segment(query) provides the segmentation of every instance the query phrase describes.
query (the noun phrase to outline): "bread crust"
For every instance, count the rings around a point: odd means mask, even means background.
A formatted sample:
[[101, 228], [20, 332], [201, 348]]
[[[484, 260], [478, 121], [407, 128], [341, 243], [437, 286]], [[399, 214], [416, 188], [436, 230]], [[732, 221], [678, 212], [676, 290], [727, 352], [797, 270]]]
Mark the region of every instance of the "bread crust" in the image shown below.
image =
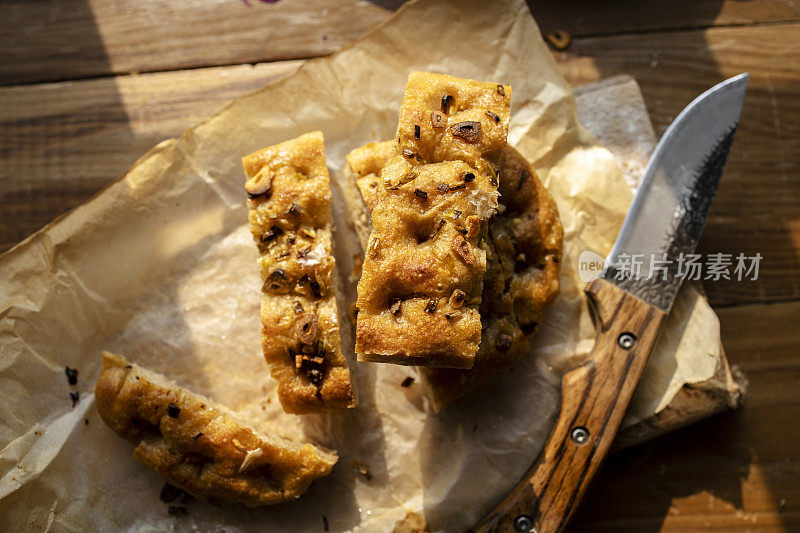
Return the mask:
[[[559, 270], [562, 254], [563, 230], [555, 203], [529, 164], [516, 149], [508, 145], [500, 153], [498, 167], [500, 197], [498, 213], [489, 221], [487, 242], [489, 249], [480, 310], [483, 327], [481, 344], [472, 369], [420, 368], [420, 373], [435, 411], [440, 411], [499, 371], [512, 365], [530, 350], [529, 338], [537, 331], [546, 310], [556, 298], [559, 291]], [[369, 217], [369, 207], [375, 204], [368, 199], [373, 192], [372, 181], [389, 158], [386, 148], [392, 141], [366, 144], [348, 155], [345, 173], [365, 198], [363, 202], [365, 217]], [[359, 238], [363, 249], [367, 247], [368, 237]]]
[[[372, 233], [367, 247], [358, 288], [356, 339], [356, 352], [360, 361], [458, 368], [470, 368], [481, 341], [480, 305], [483, 279], [487, 264], [486, 223], [497, 207], [497, 180], [492, 157], [506, 144], [511, 87], [422, 72], [412, 72], [408, 79], [392, 156], [382, 168], [376, 195], [371, 192], [364, 197], [365, 204], [372, 205]], [[360, 158], [363, 167], [373, 166], [380, 155], [376, 148], [352, 154], [351, 162]]]
[[163, 376], [128, 361], [121, 356], [103, 351], [101, 374], [95, 386], [95, 398], [98, 411], [105, 423], [122, 437], [136, 444], [133, 456], [170, 482], [196, 497], [213, 503], [236, 502], [252, 507], [272, 504], [297, 498], [306, 491], [313, 480], [329, 474], [337, 459], [336, 454], [307, 443], [302, 445], [261, 433], [240, 421], [236, 415], [209, 399], [180, 387]]
[[263, 352], [272, 376], [278, 383], [278, 395], [284, 410], [290, 413], [307, 413], [355, 406], [355, 398], [348, 361], [341, 348], [337, 294], [338, 287], [333, 278], [335, 262], [332, 252], [331, 194], [322, 132], [313, 132], [258, 151], [243, 158], [251, 232], [259, 248], [263, 295], [261, 309]]
[[352, 214], [351, 219], [352, 224], [363, 249], [366, 249], [368, 239], [372, 229], [370, 213], [378, 203], [378, 189], [380, 182], [380, 172], [393, 154], [394, 146], [393, 140], [383, 142], [371, 143], [351, 151], [346, 158], [344, 188], [349, 209]]

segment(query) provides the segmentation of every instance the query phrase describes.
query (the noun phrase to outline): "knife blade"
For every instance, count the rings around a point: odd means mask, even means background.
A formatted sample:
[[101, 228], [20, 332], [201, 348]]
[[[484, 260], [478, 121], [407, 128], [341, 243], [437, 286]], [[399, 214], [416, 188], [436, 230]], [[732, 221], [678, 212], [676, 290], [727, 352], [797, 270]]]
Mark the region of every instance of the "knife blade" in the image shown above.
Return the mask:
[[[682, 279], [678, 270], [680, 256], [694, 252], [713, 200], [736, 130], [746, 91], [749, 75], [745, 73], [731, 78], [706, 91], [686, 107], [665, 132], [653, 153], [644, 172], [642, 181], [615, 243], [606, 261], [606, 268], [601, 276], [630, 293], [668, 313], [678, 292]], [[632, 260], [637, 257], [645, 258], [638, 273], [632, 271]]]
[[574, 513], [613, 441], [648, 358], [681, 285], [680, 258], [695, 251], [723, 171], [743, 106], [749, 76], [745, 72], [713, 87], [692, 101], [676, 118], [663, 135], [651, 157], [638, 190], [600, 277], [585, 288], [597, 331], [595, 345], [582, 363], [561, 376], [561, 411], [542, 452], [534, 465], [506, 498], [475, 527], [477, 532], [518, 531], [553, 532], [562, 531]]

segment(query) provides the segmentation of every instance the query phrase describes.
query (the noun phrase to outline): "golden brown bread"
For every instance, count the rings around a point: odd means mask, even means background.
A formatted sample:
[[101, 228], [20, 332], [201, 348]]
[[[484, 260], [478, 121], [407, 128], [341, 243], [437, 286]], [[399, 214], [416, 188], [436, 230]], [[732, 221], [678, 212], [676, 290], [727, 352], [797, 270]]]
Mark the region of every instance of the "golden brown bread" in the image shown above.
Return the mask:
[[306, 491], [314, 479], [329, 474], [337, 459], [336, 454], [309, 444], [302, 445], [260, 433], [239, 420], [236, 415], [209, 399], [180, 387], [163, 376], [131, 363], [121, 356], [104, 352], [102, 370], [95, 387], [96, 404], [100, 415], [106, 424], [124, 438], [136, 444], [134, 456], [174, 485], [198, 498], [214, 502], [238, 502], [250, 507], [272, 504], [296, 498]]
[[497, 206], [497, 179], [491, 159], [505, 144], [508, 131], [510, 87], [421, 72], [412, 72], [409, 76], [403, 103], [400, 110], [397, 137], [392, 156], [383, 167], [377, 191], [377, 202], [372, 212], [372, 230], [358, 286], [356, 348], [359, 360], [470, 369], [481, 340], [480, 299], [487, 260], [486, 223]]
[[529, 338], [535, 333], [548, 307], [555, 301], [560, 287], [559, 274], [562, 251], [563, 230], [555, 203], [526, 160], [511, 146], [502, 151], [499, 164], [501, 212], [490, 220], [488, 241], [495, 252], [485, 278], [481, 312], [484, 323], [483, 339], [472, 369], [466, 371], [442, 368], [421, 368], [421, 374], [435, 411], [439, 411], [482, 383], [494, 374], [514, 364], [530, 350]]
[[339, 307], [336, 300], [337, 287], [333, 277], [335, 262], [332, 252], [331, 194], [322, 133], [314, 132], [261, 150], [243, 158], [251, 231], [259, 248], [263, 295], [261, 310], [263, 351], [272, 376], [278, 383], [278, 395], [284, 410], [291, 413], [308, 413], [334, 408], [347, 408], [356, 405], [348, 362], [342, 351], [339, 327]]
[[[487, 243], [490, 247], [480, 309], [483, 327], [481, 344], [472, 369], [421, 368], [420, 372], [434, 408], [438, 412], [494, 374], [518, 361], [530, 348], [527, 337], [534, 333], [545, 312], [558, 294], [563, 231], [554, 202], [525, 159], [513, 147], [507, 146], [499, 156], [500, 196], [498, 213], [489, 222]], [[354, 197], [360, 192], [364, 199], [348, 198], [355, 220], [369, 220], [369, 212], [375, 205], [373, 185], [382, 166], [389, 158], [387, 147], [392, 145], [391, 141], [367, 144], [355, 150], [347, 157], [346, 178], [357, 187]], [[363, 250], [367, 245], [367, 237], [359, 236]]]
[[351, 151], [346, 157], [344, 190], [348, 196], [347, 200], [351, 209], [351, 220], [359, 240], [362, 245], [362, 249], [366, 249], [367, 242], [372, 229], [370, 213], [378, 203], [378, 188], [380, 181], [380, 172], [393, 154], [394, 146], [393, 140], [376, 143], [371, 143]]

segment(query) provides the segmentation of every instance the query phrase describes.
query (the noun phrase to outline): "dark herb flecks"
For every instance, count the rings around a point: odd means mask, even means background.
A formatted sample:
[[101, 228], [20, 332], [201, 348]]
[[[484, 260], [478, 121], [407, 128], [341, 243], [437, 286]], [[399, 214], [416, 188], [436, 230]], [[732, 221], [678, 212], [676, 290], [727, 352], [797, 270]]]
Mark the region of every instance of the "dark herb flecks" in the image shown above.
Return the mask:
[[434, 129], [438, 129], [446, 127], [447, 123], [447, 118], [442, 112], [438, 111], [433, 111], [431, 114], [431, 123]]
[[167, 407], [167, 414], [172, 418], [178, 418], [180, 414], [181, 409], [177, 405], [173, 403], [169, 403]]
[[453, 136], [461, 139], [467, 142], [472, 143], [476, 142], [480, 136], [481, 130], [481, 123], [476, 121], [463, 121], [450, 126], [450, 131]]
[[438, 306], [439, 300], [436, 298], [431, 298], [427, 303], [424, 310], [428, 313], [431, 314], [435, 313], [436, 310]]
[[287, 278], [287, 274], [285, 270], [281, 268], [276, 268], [270, 275], [268, 279], [273, 280], [286, 280]]
[[78, 402], [79, 402], [80, 396], [79, 391], [69, 392], [69, 396], [72, 403], [72, 404], [73, 409]]
[[288, 209], [288, 214], [295, 216], [299, 216], [301, 215], [303, 211], [301, 207], [295, 203], [291, 203]]
[[466, 297], [465, 292], [459, 289], [455, 289], [452, 294], [450, 300], [450, 304], [455, 308], [460, 308], [464, 302]]
[[273, 225], [260, 239], [262, 243], [270, 242], [285, 232], [277, 225]]
[[452, 95], [446, 94], [442, 97], [441, 104], [441, 111], [448, 114], [450, 107], [455, 103], [455, 99]]
[[440, 219], [436, 227], [430, 237], [431, 238], [435, 237], [441, 229], [445, 224], [445, 219]]
[[517, 191], [521, 189], [526, 179], [527, 175], [526, 171], [524, 170], [525, 169], [521, 170], [517, 185]]
[[321, 289], [319, 282], [315, 279], [311, 279], [309, 282], [309, 286], [312, 293], [315, 298], [319, 298], [322, 296]]
[[79, 371], [66, 365], [65, 370], [65, 374], [70, 385], [76, 385]]
[[321, 386], [324, 376], [324, 365], [326, 359], [321, 355], [300, 354], [296, 356], [296, 366], [299, 371], [303, 373], [310, 382], [317, 387]]

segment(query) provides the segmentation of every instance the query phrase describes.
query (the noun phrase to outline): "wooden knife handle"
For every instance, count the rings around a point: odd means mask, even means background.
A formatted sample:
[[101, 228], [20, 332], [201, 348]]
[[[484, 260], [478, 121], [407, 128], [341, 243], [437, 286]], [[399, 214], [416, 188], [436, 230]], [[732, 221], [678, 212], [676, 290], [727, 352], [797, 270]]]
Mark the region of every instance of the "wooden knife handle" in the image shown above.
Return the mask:
[[596, 344], [584, 363], [566, 373], [562, 379], [562, 399], [559, 417], [537, 462], [504, 501], [476, 527], [477, 532], [534, 531], [544, 533], [562, 531], [573, 514], [613, 441], [641, 375], [644, 366], [658, 336], [665, 313], [602, 279], [597, 279], [586, 288], [597, 328]]

